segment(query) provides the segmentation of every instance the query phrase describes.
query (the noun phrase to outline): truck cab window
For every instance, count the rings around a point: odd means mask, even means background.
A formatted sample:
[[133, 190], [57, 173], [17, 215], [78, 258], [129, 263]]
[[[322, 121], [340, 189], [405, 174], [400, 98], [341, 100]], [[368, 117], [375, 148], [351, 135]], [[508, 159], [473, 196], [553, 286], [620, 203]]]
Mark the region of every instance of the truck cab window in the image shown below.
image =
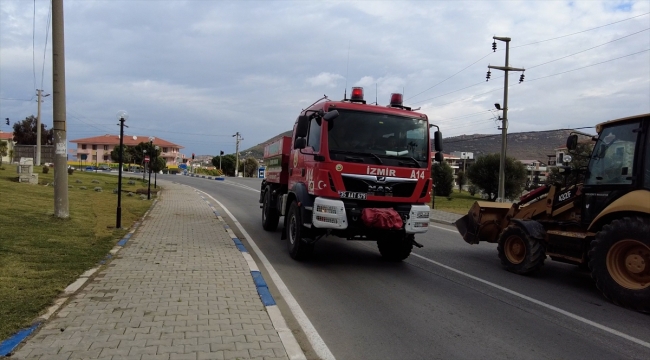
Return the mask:
[[590, 185], [619, 184], [631, 184], [633, 179], [633, 171], [635, 150], [638, 133], [633, 130], [640, 128], [637, 122], [627, 124], [619, 125], [604, 129], [595, 145], [593, 153], [589, 163], [589, 171], [585, 184]]
[[316, 119], [312, 119], [310, 123], [307, 141], [307, 146], [313, 148], [314, 152], [318, 152], [320, 148], [321, 126], [317, 123]]

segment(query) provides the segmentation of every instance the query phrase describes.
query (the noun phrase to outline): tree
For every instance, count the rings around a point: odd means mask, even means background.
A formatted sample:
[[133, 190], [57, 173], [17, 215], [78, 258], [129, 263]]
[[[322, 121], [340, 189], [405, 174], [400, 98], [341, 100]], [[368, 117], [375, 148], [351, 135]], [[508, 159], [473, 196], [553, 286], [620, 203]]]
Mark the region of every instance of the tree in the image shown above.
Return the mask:
[[[230, 176], [234, 176], [235, 170], [235, 165], [236, 159], [234, 154], [229, 154], [221, 156], [221, 168], [224, 174]], [[212, 160], [212, 164], [219, 169], [219, 156], [215, 156]]]
[[144, 164], [144, 157], [149, 156], [151, 162], [156, 157], [160, 156], [160, 150], [156, 150], [154, 145], [147, 141], [145, 142], [141, 142], [134, 147], [127, 147], [126, 151], [131, 157], [134, 163], [139, 164]]
[[167, 166], [166, 161], [161, 157], [158, 156], [151, 160], [150, 167], [151, 171], [158, 173], [159, 172], [163, 170], [168, 167]]
[[453, 170], [449, 164], [445, 161], [433, 164], [432, 169], [432, 177], [434, 182], [435, 196], [448, 196], [452, 193], [454, 182], [453, 174]]
[[8, 152], [8, 143], [5, 141], [0, 141], [0, 166], [2, 166], [2, 157], [7, 156]]
[[240, 171], [243, 175], [241, 176], [248, 177], [253, 177], [255, 174], [258, 168], [259, 164], [256, 159], [252, 157], [249, 157], [240, 162]]
[[[590, 159], [593, 147], [593, 142], [587, 143], [578, 143], [576, 149], [568, 153], [572, 156], [572, 160], [569, 164], [571, 170], [570, 174], [566, 176], [566, 183], [569, 184], [580, 182], [579, 175], [580, 177], [580, 169], [586, 168]], [[547, 181], [548, 184], [559, 183], [564, 184], [565, 180], [565, 175], [559, 171], [559, 167], [553, 167], [550, 172]]]
[[[490, 201], [495, 201], [498, 196], [499, 170], [500, 164], [500, 156], [498, 153], [479, 157], [473, 165], [467, 169], [467, 177], [473, 184], [487, 194]], [[524, 164], [511, 157], [506, 157], [505, 162], [505, 197], [509, 199], [520, 195], [524, 188], [527, 178], [527, 171]]]
[[[130, 164], [133, 157], [132, 151], [129, 150], [130, 147], [123, 145], [124, 150], [122, 156], [122, 160], [123, 164]], [[110, 154], [112, 161], [116, 163], [119, 163], [119, 157], [120, 149], [119, 151], [120, 146], [119, 145], [114, 147]]]
[[459, 188], [459, 192], [462, 192], [462, 188], [467, 182], [467, 177], [464, 171], [459, 171], [456, 176], [456, 180], [458, 184]]
[[[19, 145], [37, 145], [37, 119], [32, 114], [30, 116], [21, 121], [17, 122], [13, 124], [14, 141]], [[41, 144], [51, 144], [53, 137], [53, 129], [47, 130], [45, 125], [41, 123]]]

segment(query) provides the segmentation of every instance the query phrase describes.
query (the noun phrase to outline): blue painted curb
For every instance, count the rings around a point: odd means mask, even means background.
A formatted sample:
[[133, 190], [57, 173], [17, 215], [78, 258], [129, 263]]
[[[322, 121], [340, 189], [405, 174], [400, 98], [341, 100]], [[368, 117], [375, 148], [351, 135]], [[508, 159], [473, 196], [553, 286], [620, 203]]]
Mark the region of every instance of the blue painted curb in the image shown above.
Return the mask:
[[21, 330], [6, 340], [0, 343], [0, 356], [7, 356], [26, 338], [35, 330], [37, 329], [41, 322], [39, 322], [26, 329]]

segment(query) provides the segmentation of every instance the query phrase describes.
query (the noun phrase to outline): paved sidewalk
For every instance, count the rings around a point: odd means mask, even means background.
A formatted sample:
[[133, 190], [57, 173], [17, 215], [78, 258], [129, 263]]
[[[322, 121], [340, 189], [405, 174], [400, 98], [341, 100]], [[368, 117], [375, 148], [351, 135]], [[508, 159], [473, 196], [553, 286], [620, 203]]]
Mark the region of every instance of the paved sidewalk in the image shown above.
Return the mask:
[[430, 219], [431, 221], [450, 225], [453, 225], [454, 222], [462, 217], [463, 215], [447, 212], [439, 210], [431, 209], [430, 212]]
[[139, 228], [113, 260], [105, 267], [55, 315], [10, 358], [23, 359], [287, 359], [287, 352], [257, 291], [248, 263], [212, 209], [200, 195], [191, 188], [165, 181], [162, 196]]

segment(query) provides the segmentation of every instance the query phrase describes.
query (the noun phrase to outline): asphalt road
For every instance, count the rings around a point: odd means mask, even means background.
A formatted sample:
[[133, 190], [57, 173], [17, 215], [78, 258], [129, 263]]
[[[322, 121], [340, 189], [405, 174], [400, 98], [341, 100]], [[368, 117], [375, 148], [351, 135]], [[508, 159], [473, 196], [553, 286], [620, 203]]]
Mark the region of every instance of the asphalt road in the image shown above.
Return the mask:
[[[415, 250], [405, 262], [395, 264], [382, 261], [374, 242], [355, 242], [331, 237], [317, 242], [313, 258], [304, 262], [296, 262], [289, 257], [285, 241], [280, 240], [281, 224], [277, 231], [269, 233], [262, 229], [258, 179], [228, 178], [223, 181], [159, 174], [160, 178], [190, 185], [213, 196], [231, 212], [261, 250], [300, 306], [331, 354], [338, 359], [510, 359], [650, 359], [650, 316], [624, 309], [611, 304], [599, 293], [588, 274], [573, 266], [548, 260], [540, 272], [532, 276], [522, 276], [509, 273], [501, 269], [494, 244], [467, 245], [452, 227], [434, 224], [426, 234], [416, 237], [425, 248]], [[309, 342], [315, 336], [303, 332], [277, 288], [272, 286], [271, 291], [309, 358], [316, 358], [324, 352], [313, 351]]]

